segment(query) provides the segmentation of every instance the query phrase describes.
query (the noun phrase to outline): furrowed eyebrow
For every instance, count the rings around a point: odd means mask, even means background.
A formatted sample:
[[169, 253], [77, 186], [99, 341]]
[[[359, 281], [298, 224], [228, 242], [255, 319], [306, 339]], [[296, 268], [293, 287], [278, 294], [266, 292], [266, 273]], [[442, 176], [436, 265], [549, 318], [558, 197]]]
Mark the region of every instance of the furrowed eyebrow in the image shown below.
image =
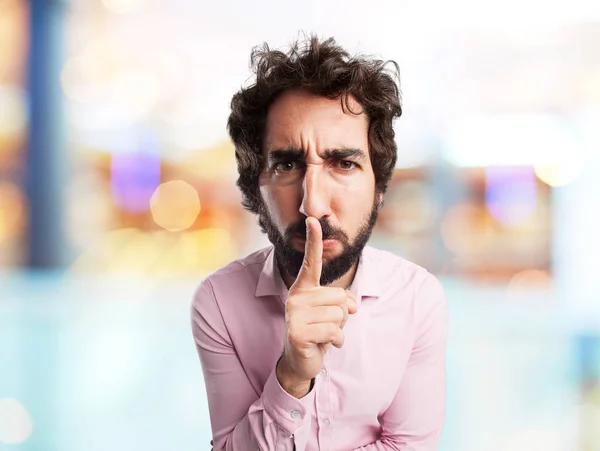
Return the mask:
[[334, 149], [326, 149], [323, 154], [323, 159], [337, 159], [341, 160], [350, 158], [354, 158], [360, 161], [365, 161], [366, 157], [365, 153], [361, 149], [353, 148], [338, 148]]
[[[341, 160], [351, 158], [355, 159], [361, 162], [368, 160], [365, 154], [361, 149], [355, 148], [336, 148], [323, 150], [322, 159], [336, 159]], [[279, 149], [269, 152], [267, 157], [270, 162], [278, 162], [282, 160], [300, 161], [304, 161], [306, 157], [303, 150], [296, 148], [287, 148], [283, 149]]]
[[268, 161], [273, 162], [284, 160], [294, 160], [292, 161], [304, 160], [305, 156], [303, 151], [299, 149], [293, 148], [286, 149], [278, 149], [268, 153]]

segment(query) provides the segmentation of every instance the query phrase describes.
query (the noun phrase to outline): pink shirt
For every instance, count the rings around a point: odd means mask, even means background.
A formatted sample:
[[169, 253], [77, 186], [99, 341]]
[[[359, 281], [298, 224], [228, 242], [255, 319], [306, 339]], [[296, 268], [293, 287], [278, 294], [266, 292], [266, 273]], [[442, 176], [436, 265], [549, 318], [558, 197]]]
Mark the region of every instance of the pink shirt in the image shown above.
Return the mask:
[[260, 250], [217, 271], [204, 280], [194, 295], [192, 310], [192, 328], [203, 371], [209, 407], [215, 450], [253, 451], [262, 450], [372, 450], [437, 451], [445, 415], [446, 347], [448, 316], [445, 296], [438, 280], [424, 269], [400, 257], [367, 246], [364, 250], [351, 289], [356, 295], [358, 311], [349, 317], [344, 329], [345, 343], [341, 349], [331, 347], [312, 390], [302, 399], [297, 399], [283, 390], [276, 377], [275, 366], [282, 353], [285, 329], [284, 312], [288, 291], [279, 274], [272, 247]]

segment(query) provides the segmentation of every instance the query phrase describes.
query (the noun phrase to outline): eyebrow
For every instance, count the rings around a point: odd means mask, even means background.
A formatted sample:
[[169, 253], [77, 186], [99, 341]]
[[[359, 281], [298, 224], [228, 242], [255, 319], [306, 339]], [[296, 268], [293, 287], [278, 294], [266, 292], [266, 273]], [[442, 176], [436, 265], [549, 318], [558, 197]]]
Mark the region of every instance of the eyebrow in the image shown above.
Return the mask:
[[338, 159], [340, 160], [344, 159], [353, 158], [362, 161], [366, 161], [366, 155], [361, 149], [355, 148], [341, 147], [343, 148], [326, 149], [323, 153], [323, 159]]
[[293, 148], [288, 148], [284, 149], [279, 149], [272, 151], [268, 153], [268, 160], [272, 162], [277, 162], [283, 160], [291, 160], [296, 161], [304, 159], [304, 153], [301, 149]]
[[[344, 159], [353, 158], [362, 161], [366, 161], [366, 155], [362, 150], [357, 148], [341, 147], [342, 148], [324, 149], [322, 157], [324, 159], [336, 159], [340, 160]], [[279, 149], [269, 152], [268, 157], [269, 161], [274, 162], [284, 160], [303, 161], [305, 158], [305, 153], [303, 150], [296, 148], [287, 148], [283, 149]]]

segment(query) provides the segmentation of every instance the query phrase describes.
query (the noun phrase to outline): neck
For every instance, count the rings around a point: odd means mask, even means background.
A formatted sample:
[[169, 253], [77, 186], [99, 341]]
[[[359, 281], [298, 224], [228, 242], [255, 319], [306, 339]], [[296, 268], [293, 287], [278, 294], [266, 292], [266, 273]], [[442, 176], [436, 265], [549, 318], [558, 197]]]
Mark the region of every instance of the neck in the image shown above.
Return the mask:
[[[357, 261], [344, 275], [327, 286], [330, 287], [340, 287], [345, 289], [349, 288], [354, 279], [358, 265]], [[278, 264], [278, 267], [282, 278], [288, 290], [294, 282], [296, 278], [290, 275]]]

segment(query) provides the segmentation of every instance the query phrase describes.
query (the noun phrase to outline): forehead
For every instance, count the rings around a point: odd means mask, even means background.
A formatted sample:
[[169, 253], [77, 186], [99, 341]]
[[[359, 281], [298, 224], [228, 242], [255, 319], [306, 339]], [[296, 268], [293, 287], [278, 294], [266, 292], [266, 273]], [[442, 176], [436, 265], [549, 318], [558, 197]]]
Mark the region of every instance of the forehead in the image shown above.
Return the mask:
[[350, 98], [348, 104], [352, 112], [362, 112], [358, 114], [343, 110], [340, 98], [332, 99], [315, 95], [303, 90], [291, 90], [283, 93], [276, 99], [270, 107], [267, 116], [265, 132], [264, 149], [267, 152], [281, 147], [292, 146], [306, 150], [311, 147], [320, 148], [343, 147], [363, 148], [367, 152], [368, 142], [368, 120], [361, 107], [354, 99]]

